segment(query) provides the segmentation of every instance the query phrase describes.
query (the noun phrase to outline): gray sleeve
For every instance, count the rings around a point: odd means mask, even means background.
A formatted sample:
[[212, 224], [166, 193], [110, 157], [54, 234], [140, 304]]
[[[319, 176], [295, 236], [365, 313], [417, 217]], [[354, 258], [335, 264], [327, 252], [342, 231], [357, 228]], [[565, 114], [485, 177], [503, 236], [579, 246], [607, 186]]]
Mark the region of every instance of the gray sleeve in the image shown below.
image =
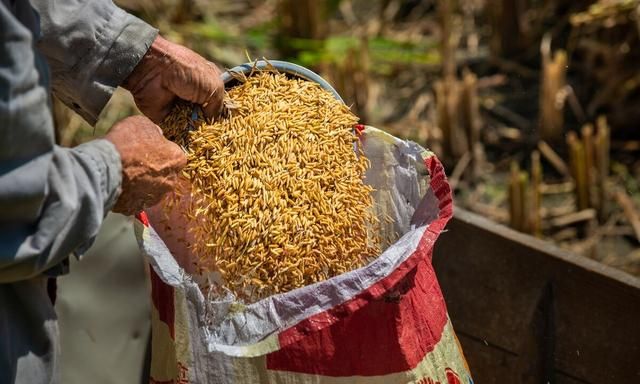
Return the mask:
[[121, 181], [121, 168], [119, 154], [111, 143], [105, 140], [95, 140], [72, 149], [59, 147], [54, 144], [53, 124], [47, 100], [47, 89], [39, 83], [39, 73], [35, 66], [42, 63], [33, 52], [31, 32], [22, 25], [0, 0], [0, 284], [31, 278], [59, 264], [72, 252], [86, 246], [95, 237], [104, 217], [117, 198]]
[[114, 91], [132, 71], [147, 51], [159, 32], [139, 19], [127, 13], [113, 4], [112, 0], [31, 0], [32, 4], [39, 14], [41, 34], [37, 46], [46, 57], [51, 69], [53, 90], [62, 101], [93, 125]]

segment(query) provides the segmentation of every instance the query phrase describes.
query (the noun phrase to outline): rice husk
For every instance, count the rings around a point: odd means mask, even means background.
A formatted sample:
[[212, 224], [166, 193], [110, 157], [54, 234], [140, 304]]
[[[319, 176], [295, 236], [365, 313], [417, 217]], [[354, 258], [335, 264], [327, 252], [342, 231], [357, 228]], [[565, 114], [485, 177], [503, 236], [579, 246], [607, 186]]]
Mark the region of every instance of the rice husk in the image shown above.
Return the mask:
[[345, 105], [315, 83], [299, 79], [292, 79], [274, 71], [256, 71], [247, 77], [241, 76], [240, 83], [225, 94], [225, 114], [213, 124], [200, 119], [192, 123], [196, 128], [189, 132], [184, 128], [190, 121], [191, 106], [181, 105], [161, 124], [166, 136], [187, 149], [188, 163], [182, 175], [190, 184], [188, 204], [176, 204], [186, 194], [178, 192], [172, 203], [165, 205], [168, 211], [177, 210], [189, 223], [190, 246], [201, 274], [214, 273], [221, 278], [209, 287], [219, 295], [229, 291], [242, 300], [251, 301], [318, 282], [361, 267], [380, 252], [380, 241], [377, 231], [378, 223], [373, 212], [372, 189], [362, 181], [370, 162], [354, 145], [358, 140], [353, 128], [358, 120]]

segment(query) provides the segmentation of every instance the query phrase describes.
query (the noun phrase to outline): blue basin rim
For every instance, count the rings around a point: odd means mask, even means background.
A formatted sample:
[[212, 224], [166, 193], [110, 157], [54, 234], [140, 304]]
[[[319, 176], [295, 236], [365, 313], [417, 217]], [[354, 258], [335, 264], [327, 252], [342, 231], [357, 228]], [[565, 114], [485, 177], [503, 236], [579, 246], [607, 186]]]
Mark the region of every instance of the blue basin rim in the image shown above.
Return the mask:
[[333, 94], [335, 98], [344, 103], [344, 101], [335, 89], [324, 79], [319, 75], [312, 71], [306, 68], [296, 64], [284, 61], [272, 60], [267, 61], [262, 60], [252, 63], [245, 63], [228, 70], [222, 74], [222, 78], [224, 85], [235, 79], [230, 72], [249, 74], [253, 68], [262, 69], [267, 69], [270, 65], [280, 72], [292, 75], [301, 78], [305, 80], [314, 82], [318, 84], [323, 88]]

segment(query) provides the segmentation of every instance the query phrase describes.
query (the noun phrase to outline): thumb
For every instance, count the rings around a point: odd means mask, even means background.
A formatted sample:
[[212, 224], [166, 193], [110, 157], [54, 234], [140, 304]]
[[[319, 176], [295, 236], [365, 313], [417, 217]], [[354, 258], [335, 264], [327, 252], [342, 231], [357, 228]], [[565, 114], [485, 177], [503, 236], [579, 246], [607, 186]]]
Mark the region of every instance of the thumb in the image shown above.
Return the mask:
[[[210, 119], [216, 119], [220, 114], [222, 110], [223, 104], [223, 89], [221, 86], [220, 88], [216, 88], [202, 104], [202, 108], [205, 116]], [[220, 81], [221, 85], [223, 83]]]

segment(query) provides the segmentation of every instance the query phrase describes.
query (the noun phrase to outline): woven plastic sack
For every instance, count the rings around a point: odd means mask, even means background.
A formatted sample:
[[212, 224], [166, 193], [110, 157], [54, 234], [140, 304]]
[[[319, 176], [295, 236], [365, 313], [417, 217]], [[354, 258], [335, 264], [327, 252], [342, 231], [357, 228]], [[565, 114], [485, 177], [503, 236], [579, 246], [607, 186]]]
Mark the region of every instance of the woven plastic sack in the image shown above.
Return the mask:
[[441, 164], [433, 154], [414, 143], [398, 139], [372, 127], [360, 127], [360, 144], [372, 165], [366, 176], [366, 182], [375, 188], [374, 198], [377, 215], [390, 215], [394, 219], [382, 232], [397, 234], [397, 238], [378, 258], [361, 268], [312, 285], [269, 297], [247, 306], [230, 299], [215, 301], [204, 296], [196, 283], [178, 264], [145, 215], [141, 215], [136, 230], [141, 249], [150, 262], [153, 305], [151, 383], [324, 383], [331, 384], [354, 383], [380, 384], [407, 383], [434, 384], [473, 383], [470, 374], [447, 313], [446, 306], [431, 263], [434, 244], [452, 214], [451, 192]]

